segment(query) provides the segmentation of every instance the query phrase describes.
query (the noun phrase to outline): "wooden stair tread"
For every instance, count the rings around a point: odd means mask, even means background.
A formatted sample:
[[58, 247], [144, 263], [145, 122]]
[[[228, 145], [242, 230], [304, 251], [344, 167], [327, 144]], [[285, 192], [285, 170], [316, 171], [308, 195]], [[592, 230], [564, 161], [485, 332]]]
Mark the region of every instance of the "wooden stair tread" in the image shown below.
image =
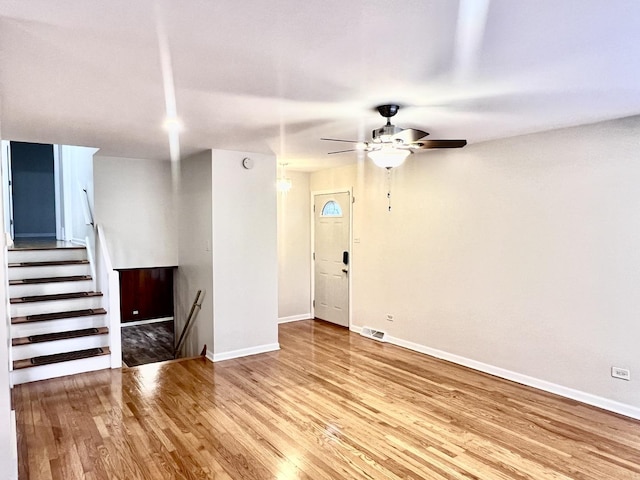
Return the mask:
[[110, 351], [109, 347], [99, 347], [90, 349], [42, 356], [13, 361], [13, 368], [14, 370], [44, 365], [48, 365], [63, 362], [81, 359], [85, 359], [103, 355], [109, 355]]
[[84, 281], [92, 279], [90, 275], [77, 275], [75, 276], [49, 277], [43, 278], [38, 278], [15, 280], [10, 280], [9, 283], [10, 286], [15, 285], [28, 285], [32, 284], [53, 283], [61, 282]]
[[30, 344], [46, 342], [60, 340], [77, 338], [89, 336], [108, 334], [109, 332], [108, 327], [96, 327], [92, 328], [52, 333], [36, 335], [25, 337], [16, 338], [12, 339], [12, 346], [26, 345]]
[[87, 248], [83, 246], [42, 246], [20, 247], [14, 247], [9, 247], [8, 251], [12, 252], [29, 251], [40, 251], [49, 250], [53, 251], [58, 250], [84, 250]]
[[12, 317], [11, 322], [13, 324], [19, 324], [35, 322], [80, 317], [98, 315], [103, 315], [107, 313], [104, 308], [96, 308], [94, 309], [86, 309], [60, 312], [39, 314], [24, 316]]
[[89, 260], [62, 260], [60, 261], [43, 261], [27, 262], [9, 263], [8, 266], [9, 268], [24, 267], [37, 267], [56, 266], [79, 265], [84, 265], [89, 264]]
[[10, 304], [27, 303], [45, 301], [64, 300], [84, 298], [91, 297], [103, 296], [102, 292], [86, 291], [81, 292], [77, 292], [34, 296], [16, 297], [10, 299]]

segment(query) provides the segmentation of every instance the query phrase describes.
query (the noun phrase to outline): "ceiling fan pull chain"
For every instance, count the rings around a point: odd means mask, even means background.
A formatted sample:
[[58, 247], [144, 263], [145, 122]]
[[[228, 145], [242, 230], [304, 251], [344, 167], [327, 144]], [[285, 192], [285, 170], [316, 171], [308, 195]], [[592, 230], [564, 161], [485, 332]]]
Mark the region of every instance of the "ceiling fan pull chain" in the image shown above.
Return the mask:
[[388, 205], [388, 212], [391, 212], [391, 170], [393, 169], [387, 169], [387, 187], [388, 193], [387, 191]]

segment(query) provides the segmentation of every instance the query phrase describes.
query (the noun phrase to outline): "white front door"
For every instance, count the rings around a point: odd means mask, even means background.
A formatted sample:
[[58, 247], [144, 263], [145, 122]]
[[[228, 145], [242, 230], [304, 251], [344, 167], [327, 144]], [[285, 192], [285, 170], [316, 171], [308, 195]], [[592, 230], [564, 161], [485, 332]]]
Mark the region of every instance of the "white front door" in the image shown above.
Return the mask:
[[347, 191], [343, 193], [314, 195], [314, 311], [315, 317], [343, 326], [349, 326], [349, 287], [348, 274], [350, 262], [349, 244], [350, 240], [350, 195]]

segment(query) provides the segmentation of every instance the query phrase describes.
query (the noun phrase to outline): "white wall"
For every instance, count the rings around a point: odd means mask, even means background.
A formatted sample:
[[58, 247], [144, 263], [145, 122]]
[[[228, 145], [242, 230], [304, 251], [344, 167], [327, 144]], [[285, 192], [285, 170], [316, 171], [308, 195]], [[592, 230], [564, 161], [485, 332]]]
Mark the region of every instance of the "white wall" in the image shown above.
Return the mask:
[[[593, 125], [560, 130], [473, 145], [457, 151], [431, 151], [410, 158], [405, 165], [392, 172], [392, 212], [387, 211], [385, 172], [368, 162], [357, 167], [311, 174], [311, 189], [323, 189], [355, 183], [354, 236], [361, 241], [353, 246], [353, 325], [380, 327], [401, 343], [631, 415], [640, 416], [640, 358], [637, 354], [640, 335], [640, 296], [636, 293], [640, 282], [640, 161], [640, 116]], [[630, 368], [631, 382], [611, 379], [610, 366]], [[385, 313], [393, 313], [394, 322], [385, 321]]]
[[93, 176], [93, 156], [98, 150], [94, 148], [64, 145], [60, 146], [63, 179], [65, 239], [71, 241], [82, 243], [91, 233], [91, 226], [86, 224], [83, 206], [85, 201], [83, 189], [87, 190], [91, 212], [95, 212]]
[[179, 267], [175, 273], [176, 311], [176, 326], [177, 336], [181, 332], [198, 289], [203, 291], [200, 301], [202, 306], [190, 328], [183, 352], [185, 356], [194, 356], [199, 354], [206, 343], [209, 351], [213, 350], [213, 299], [212, 224], [212, 156], [210, 150], [181, 161], [180, 189], [178, 211], [178, 225], [179, 237], [178, 260]]
[[104, 228], [114, 269], [153, 267], [178, 265], [178, 257], [177, 232], [170, 162], [142, 159], [109, 157], [96, 155], [93, 162], [94, 184], [95, 221]]
[[310, 280], [310, 205], [309, 182], [310, 174], [305, 172], [287, 172], [287, 176], [292, 179], [292, 188], [288, 193], [277, 193], [278, 263], [278, 315], [280, 322], [310, 318], [311, 313]]
[[[274, 156], [253, 153], [213, 150], [212, 180], [213, 188], [214, 332], [214, 361], [250, 353], [257, 353], [278, 348], [278, 290], [277, 235], [276, 224], [277, 220], [275, 183], [276, 175], [276, 160]], [[254, 160], [254, 167], [248, 170], [243, 168], [242, 160], [245, 156]]]

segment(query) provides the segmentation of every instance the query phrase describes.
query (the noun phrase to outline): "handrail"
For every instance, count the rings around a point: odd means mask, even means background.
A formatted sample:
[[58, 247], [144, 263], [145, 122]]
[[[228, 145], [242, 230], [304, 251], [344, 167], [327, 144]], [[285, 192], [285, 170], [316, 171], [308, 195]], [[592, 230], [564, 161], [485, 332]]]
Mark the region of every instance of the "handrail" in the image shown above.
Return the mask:
[[178, 358], [181, 348], [186, 336], [187, 332], [192, 321], [195, 317], [194, 318], [195, 307], [201, 308], [201, 304], [198, 304], [202, 290], [198, 290], [195, 298], [190, 310], [187, 320], [179, 338], [177, 345], [174, 351], [174, 358]]
[[81, 188], [84, 193], [84, 202], [82, 202], [84, 218], [85, 218], [85, 224], [88, 225], [95, 226], [93, 217], [90, 205], [88, 192], [86, 188]]

